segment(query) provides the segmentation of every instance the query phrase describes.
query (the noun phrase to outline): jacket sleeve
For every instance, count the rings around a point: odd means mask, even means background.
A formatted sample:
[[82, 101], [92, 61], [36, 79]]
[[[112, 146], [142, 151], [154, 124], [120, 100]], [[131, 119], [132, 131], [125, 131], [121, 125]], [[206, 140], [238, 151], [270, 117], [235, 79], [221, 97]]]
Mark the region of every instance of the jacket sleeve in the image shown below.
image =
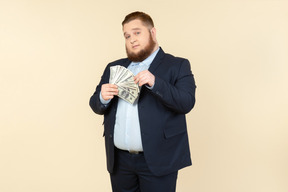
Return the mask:
[[102, 104], [100, 100], [100, 96], [101, 88], [102, 84], [108, 83], [109, 81], [110, 69], [109, 64], [104, 71], [104, 72], [101, 78], [100, 82], [96, 88], [96, 89], [93, 95], [90, 97], [89, 104], [93, 111], [98, 114], [101, 115], [105, 114], [106, 110], [108, 109], [111, 102], [107, 104]]
[[174, 72], [176, 77], [169, 81], [160, 77], [155, 75], [155, 83], [153, 89], [151, 90], [154, 95], [159, 98], [162, 103], [167, 107], [172, 110], [176, 112], [185, 114], [189, 112], [193, 108], [195, 104], [195, 91], [196, 87], [194, 77], [191, 71], [190, 64], [187, 59], [183, 59], [178, 68], [178, 72]]

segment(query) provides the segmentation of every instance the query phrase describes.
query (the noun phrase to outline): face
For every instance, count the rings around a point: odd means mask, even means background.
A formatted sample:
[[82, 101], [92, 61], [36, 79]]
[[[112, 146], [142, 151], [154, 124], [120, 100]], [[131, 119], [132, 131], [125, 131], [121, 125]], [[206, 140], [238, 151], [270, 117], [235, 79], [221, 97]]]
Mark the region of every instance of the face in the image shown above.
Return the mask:
[[147, 26], [143, 25], [142, 21], [138, 20], [133, 20], [128, 23], [124, 24], [123, 29], [123, 31], [125, 39], [126, 52], [129, 60], [136, 62], [140, 62], [144, 60], [148, 57], [157, 49], [156, 36], [156, 32], [155, 28], [148, 28]]

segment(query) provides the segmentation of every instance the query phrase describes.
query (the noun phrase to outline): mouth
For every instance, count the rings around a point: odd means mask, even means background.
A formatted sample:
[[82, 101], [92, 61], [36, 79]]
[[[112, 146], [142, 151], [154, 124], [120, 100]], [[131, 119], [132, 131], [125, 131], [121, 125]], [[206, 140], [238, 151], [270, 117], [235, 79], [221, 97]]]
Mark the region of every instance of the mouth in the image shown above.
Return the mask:
[[133, 45], [132, 48], [135, 49], [140, 46], [138, 45]]

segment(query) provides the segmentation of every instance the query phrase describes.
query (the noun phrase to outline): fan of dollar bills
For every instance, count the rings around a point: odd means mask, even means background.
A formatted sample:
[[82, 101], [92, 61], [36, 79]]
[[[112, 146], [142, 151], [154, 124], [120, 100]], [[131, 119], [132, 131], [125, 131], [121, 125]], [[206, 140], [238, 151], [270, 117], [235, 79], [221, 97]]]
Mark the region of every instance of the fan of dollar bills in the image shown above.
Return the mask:
[[139, 95], [140, 90], [138, 85], [134, 83], [134, 75], [131, 71], [124, 67], [119, 65], [114, 66], [110, 67], [110, 75], [109, 82], [110, 84], [114, 84], [118, 86], [118, 96], [128, 102], [132, 104], [135, 102]]

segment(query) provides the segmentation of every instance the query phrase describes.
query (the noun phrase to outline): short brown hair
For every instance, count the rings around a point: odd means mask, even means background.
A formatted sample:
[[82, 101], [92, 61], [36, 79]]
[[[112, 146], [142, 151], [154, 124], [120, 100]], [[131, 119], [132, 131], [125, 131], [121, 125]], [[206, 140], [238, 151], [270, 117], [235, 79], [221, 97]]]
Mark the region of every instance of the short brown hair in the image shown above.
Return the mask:
[[152, 18], [147, 14], [143, 12], [135, 11], [137, 12], [133, 12], [127, 15], [122, 23], [122, 27], [127, 23], [131, 22], [130, 21], [138, 19], [143, 22], [143, 24], [147, 26], [148, 27], [154, 27], [154, 24]]

